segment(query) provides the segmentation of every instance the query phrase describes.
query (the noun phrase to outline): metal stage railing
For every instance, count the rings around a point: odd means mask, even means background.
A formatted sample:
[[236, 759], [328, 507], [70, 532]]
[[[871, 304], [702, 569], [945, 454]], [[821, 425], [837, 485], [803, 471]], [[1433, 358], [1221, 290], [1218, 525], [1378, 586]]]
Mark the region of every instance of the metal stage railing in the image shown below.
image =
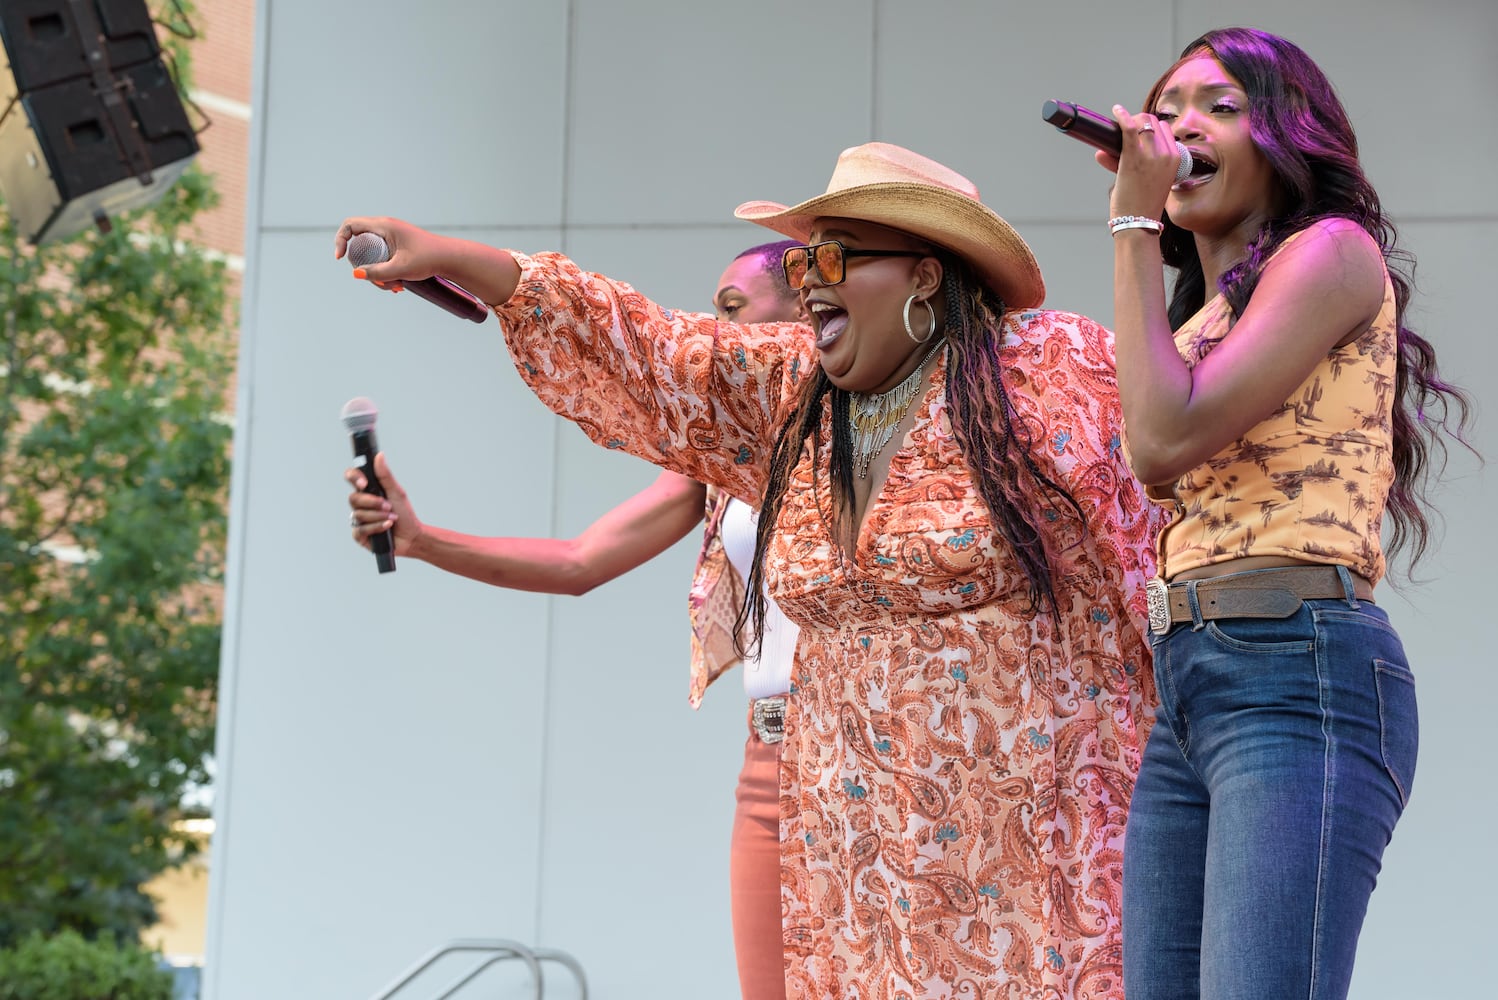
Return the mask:
[[456, 939], [431, 950], [388, 986], [374, 996], [371, 1000], [391, 1000], [418, 980], [424, 972], [445, 956], [458, 953], [473, 953], [484, 957], [477, 965], [452, 982], [440, 993], [431, 994], [431, 1000], [446, 1000], [491, 966], [506, 960], [517, 960], [526, 966], [530, 974], [534, 1000], [542, 1000], [544, 989], [544, 976], [540, 964], [547, 962], [558, 964], [569, 970], [577, 980], [580, 1000], [587, 1000], [588, 993], [585, 973], [580, 963], [571, 955], [558, 949], [530, 947], [515, 941], [503, 939]]

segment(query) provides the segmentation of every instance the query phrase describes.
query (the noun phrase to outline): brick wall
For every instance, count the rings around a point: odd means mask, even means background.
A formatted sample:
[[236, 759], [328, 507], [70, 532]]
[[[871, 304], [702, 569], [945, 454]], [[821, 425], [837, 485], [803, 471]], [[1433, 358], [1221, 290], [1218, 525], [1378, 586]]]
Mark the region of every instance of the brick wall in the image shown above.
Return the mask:
[[193, 46], [194, 101], [213, 123], [199, 135], [201, 168], [214, 175], [221, 200], [219, 207], [202, 218], [200, 228], [203, 244], [241, 261], [244, 243], [244, 216], [248, 177], [254, 19], [254, 4], [245, 0], [199, 0], [194, 26], [201, 37]]

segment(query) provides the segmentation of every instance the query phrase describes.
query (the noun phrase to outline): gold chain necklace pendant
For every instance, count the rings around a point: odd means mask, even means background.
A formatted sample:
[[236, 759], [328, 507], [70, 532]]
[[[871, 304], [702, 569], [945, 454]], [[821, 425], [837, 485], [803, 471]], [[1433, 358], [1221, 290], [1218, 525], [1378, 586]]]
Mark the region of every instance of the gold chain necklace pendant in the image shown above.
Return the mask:
[[934, 346], [922, 359], [916, 368], [899, 384], [886, 392], [869, 394], [850, 393], [850, 410], [849, 417], [854, 465], [859, 479], [866, 479], [873, 459], [883, 450], [892, 436], [894, 429], [904, 417], [912, 404], [916, 391], [920, 387], [925, 366], [936, 350]]

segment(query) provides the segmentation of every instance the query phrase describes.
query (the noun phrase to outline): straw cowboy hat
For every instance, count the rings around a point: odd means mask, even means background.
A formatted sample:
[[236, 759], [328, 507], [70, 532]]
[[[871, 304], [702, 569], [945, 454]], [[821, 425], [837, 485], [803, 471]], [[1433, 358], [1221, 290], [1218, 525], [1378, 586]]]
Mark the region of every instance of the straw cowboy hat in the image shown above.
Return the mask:
[[735, 215], [801, 241], [808, 241], [813, 221], [820, 217], [838, 217], [872, 222], [912, 234], [946, 248], [965, 260], [1011, 309], [1039, 306], [1044, 298], [1044, 283], [1037, 263], [1027, 244], [1006, 221], [980, 202], [977, 187], [966, 178], [928, 158], [890, 143], [871, 142], [842, 151], [825, 193], [791, 207], [764, 201], [744, 202], [735, 211]]

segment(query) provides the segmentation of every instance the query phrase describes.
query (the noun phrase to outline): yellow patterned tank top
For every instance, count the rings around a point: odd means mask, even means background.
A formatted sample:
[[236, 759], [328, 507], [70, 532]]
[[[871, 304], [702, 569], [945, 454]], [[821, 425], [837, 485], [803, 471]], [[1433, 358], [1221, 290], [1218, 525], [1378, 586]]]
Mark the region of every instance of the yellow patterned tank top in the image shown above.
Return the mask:
[[[1175, 504], [1176, 514], [1158, 538], [1159, 565], [1166, 580], [1184, 571], [1248, 556], [1281, 556], [1328, 564], [1342, 564], [1376, 584], [1385, 571], [1380, 535], [1381, 520], [1394, 473], [1392, 458], [1392, 408], [1394, 404], [1397, 329], [1394, 289], [1385, 270], [1383, 306], [1370, 326], [1356, 339], [1331, 351], [1278, 410], [1207, 462], [1182, 476], [1163, 502]], [[1231, 310], [1219, 294], [1175, 332], [1176, 346], [1192, 368], [1229, 334]]]

